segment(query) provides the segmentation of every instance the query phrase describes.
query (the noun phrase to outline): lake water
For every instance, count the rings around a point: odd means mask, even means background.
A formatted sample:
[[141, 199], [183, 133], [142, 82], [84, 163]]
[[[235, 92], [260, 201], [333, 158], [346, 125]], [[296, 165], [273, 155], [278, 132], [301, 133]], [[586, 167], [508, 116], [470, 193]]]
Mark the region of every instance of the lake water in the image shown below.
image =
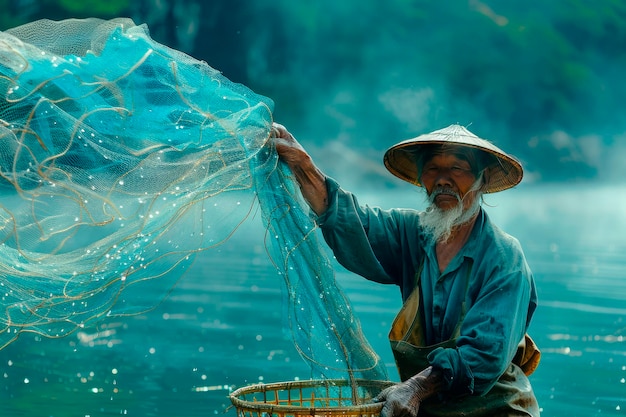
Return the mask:
[[[227, 397], [230, 389], [258, 382], [274, 382], [309, 378], [309, 371], [284, 331], [282, 281], [267, 260], [257, 224], [253, 221], [219, 249], [202, 254], [168, 298], [151, 312], [121, 320], [104, 321], [99, 327], [60, 339], [44, 339], [26, 334], [0, 352], [0, 416], [57, 417], [142, 416], [187, 417], [218, 415], [236, 416]], [[626, 190], [622, 187], [597, 188], [587, 185], [578, 187], [527, 187], [489, 197], [487, 209], [494, 221], [521, 240], [537, 282], [540, 301], [530, 332], [542, 351], [542, 364], [530, 378], [545, 416], [556, 417], [626, 416], [626, 237]], [[371, 283], [337, 268], [337, 278], [349, 297], [369, 341], [385, 361], [391, 379], [397, 379], [385, 334], [400, 305], [398, 289]], [[407, 203], [414, 197], [391, 194], [371, 196], [372, 203], [390, 206]]]

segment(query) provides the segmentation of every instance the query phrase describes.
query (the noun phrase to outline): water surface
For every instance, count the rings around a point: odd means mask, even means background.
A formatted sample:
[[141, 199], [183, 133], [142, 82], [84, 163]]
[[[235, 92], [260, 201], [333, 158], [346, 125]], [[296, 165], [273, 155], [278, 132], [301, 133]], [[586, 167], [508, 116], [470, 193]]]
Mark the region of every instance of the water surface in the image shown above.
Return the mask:
[[[151, 312], [133, 317], [104, 321], [98, 329], [91, 329], [60, 339], [44, 339], [27, 334], [0, 352], [0, 416], [139, 416], [187, 417], [235, 414], [227, 397], [230, 389], [261, 381], [272, 382], [309, 378], [309, 369], [294, 349], [283, 320], [283, 284], [266, 256], [256, 218], [218, 250], [202, 254], [166, 300]], [[541, 365], [530, 378], [545, 416], [626, 416], [626, 270], [625, 249], [626, 214], [621, 212], [626, 194], [611, 187], [586, 191], [545, 187], [528, 187], [500, 196], [489, 196], [487, 209], [493, 220], [520, 239], [536, 278], [540, 301], [530, 332], [543, 352]], [[337, 277], [352, 303], [368, 339], [386, 363], [391, 379], [398, 380], [385, 334], [401, 303], [397, 288], [368, 282], [337, 267]], [[368, 196], [375, 205], [407, 205], [418, 196], [397, 194]]]

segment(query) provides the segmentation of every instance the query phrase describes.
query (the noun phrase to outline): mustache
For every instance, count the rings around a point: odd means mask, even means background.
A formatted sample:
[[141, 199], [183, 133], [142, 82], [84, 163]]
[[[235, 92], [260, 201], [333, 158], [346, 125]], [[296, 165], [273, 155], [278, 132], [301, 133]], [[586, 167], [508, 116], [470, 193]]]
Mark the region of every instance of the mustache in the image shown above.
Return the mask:
[[447, 195], [454, 196], [460, 203], [461, 199], [461, 198], [459, 194], [450, 188], [445, 187], [443, 188], [438, 188], [433, 191], [430, 195], [429, 198], [429, 203], [433, 203], [435, 198], [440, 195]]

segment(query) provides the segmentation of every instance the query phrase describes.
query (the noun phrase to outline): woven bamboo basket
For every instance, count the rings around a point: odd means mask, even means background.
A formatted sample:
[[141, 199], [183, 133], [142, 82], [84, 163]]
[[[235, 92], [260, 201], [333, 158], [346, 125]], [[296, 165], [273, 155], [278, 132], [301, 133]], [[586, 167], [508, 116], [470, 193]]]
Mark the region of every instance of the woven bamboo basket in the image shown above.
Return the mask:
[[354, 380], [356, 381], [332, 379], [334, 380], [317, 380], [295, 381], [266, 384], [256, 384], [238, 389], [230, 394], [230, 399], [237, 410], [238, 417], [293, 417], [306, 416], [329, 417], [333, 416], [354, 417], [378, 417], [383, 405], [382, 403], [372, 403], [372, 398], [385, 388], [393, 384], [389, 381]]

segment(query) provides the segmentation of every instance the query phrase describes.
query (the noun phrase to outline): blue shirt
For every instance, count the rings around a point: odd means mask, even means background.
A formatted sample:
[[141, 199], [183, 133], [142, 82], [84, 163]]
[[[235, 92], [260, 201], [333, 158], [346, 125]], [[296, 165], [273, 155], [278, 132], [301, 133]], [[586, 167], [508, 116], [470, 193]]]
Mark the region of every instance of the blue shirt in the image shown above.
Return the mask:
[[329, 208], [318, 220], [325, 239], [341, 264], [351, 271], [376, 282], [399, 285], [404, 302], [417, 285], [416, 273], [423, 262], [420, 284], [423, 322], [427, 346], [450, 339], [461, 315], [462, 301], [466, 302], [466, 314], [461, 327], [456, 349], [437, 348], [428, 358], [432, 366], [442, 370], [450, 392], [481, 394], [488, 391], [509, 366], [528, 327], [537, 303], [537, 297], [533, 277], [518, 241], [495, 226], [481, 207], [469, 239], [449, 264], [443, 273], [439, 271], [434, 242], [426, 238], [420, 226], [419, 211], [404, 209], [385, 210], [360, 205], [354, 195], [341, 189], [335, 181], [328, 177]]

